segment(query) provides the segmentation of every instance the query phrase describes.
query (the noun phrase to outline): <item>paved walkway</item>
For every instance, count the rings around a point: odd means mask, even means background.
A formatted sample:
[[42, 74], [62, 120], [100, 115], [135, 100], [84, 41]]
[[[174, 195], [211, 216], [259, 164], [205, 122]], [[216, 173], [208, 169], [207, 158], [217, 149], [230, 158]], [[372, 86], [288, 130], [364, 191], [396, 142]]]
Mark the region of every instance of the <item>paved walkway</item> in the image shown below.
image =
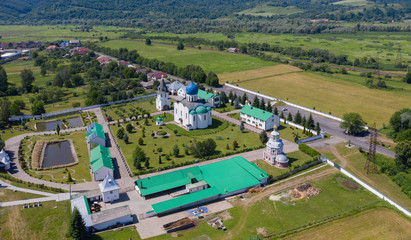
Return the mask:
[[0, 188], [2, 188], [11, 190], [15, 191], [14, 190], [21, 192], [25, 192], [39, 195], [48, 196], [48, 197], [56, 195], [56, 194], [51, 193], [47, 192], [40, 191], [29, 189], [17, 187], [7, 183], [1, 180], [0, 181]]

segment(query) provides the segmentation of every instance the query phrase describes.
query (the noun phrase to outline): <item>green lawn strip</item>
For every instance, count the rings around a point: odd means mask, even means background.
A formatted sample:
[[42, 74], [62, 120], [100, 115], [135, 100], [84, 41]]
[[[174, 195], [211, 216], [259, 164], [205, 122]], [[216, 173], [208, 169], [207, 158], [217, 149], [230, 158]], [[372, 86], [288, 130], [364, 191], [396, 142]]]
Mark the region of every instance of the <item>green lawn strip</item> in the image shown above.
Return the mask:
[[217, 108], [212, 109], [220, 113], [223, 113], [232, 111], [236, 110], [233, 104], [232, 106], [231, 103], [225, 103], [227, 104], [223, 107]]
[[[198, 227], [190, 231], [177, 232], [184, 238], [189, 239], [205, 234], [214, 239], [232, 239], [245, 238], [257, 235], [257, 228], [264, 228], [268, 235], [273, 235], [304, 228], [317, 223], [326, 222], [338, 218], [354, 214], [366, 208], [373, 208], [377, 206], [386, 206], [386, 203], [378, 199], [371, 193], [362, 188], [359, 190], [350, 190], [335, 181], [336, 176], [343, 176], [339, 174], [323, 178], [325, 179], [309, 182], [314, 186], [323, 190], [319, 195], [308, 199], [304, 199], [296, 201], [271, 201], [266, 197], [247, 208], [236, 206], [228, 211], [233, 218], [223, 221], [228, 230], [226, 232], [212, 228], [206, 222], [202, 222]], [[171, 234], [166, 234], [155, 238], [158, 239], [171, 239]]]
[[138, 233], [134, 227], [124, 227], [123, 229], [117, 230], [106, 231], [101, 233], [91, 235], [89, 239], [92, 240], [124, 240], [126, 239], [139, 240], [141, 239]]
[[[30, 139], [33, 143], [38, 140], [55, 140], [72, 139], [79, 161], [76, 165], [68, 167], [67, 168], [71, 173], [73, 179], [78, 179], [78, 182], [84, 182], [83, 178], [87, 181], [91, 181], [91, 177], [89, 167], [89, 158], [86, 141], [86, 135], [85, 131], [79, 131], [71, 133], [63, 134], [59, 136], [54, 134], [45, 136], [35, 136]], [[48, 181], [63, 183], [67, 183], [67, 178], [63, 178], [69, 174], [65, 171], [66, 167], [56, 169], [46, 170], [27, 171], [31, 176], [42, 179]], [[24, 152], [28, 150], [27, 146], [28, 144], [28, 140], [25, 140], [23, 146]], [[31, 158], [31, 150], [29, 155]], [[52, 174], [53, 178], [50, 176]], [[31, 146], [34, 147], [34, 144]]]
[[177, 50], [175, 45], [169, 45], [153, 43], [152, 45], [148, 46], [144, 43], [139, 41], [116, 40], [101, 43], [102, 46], [116, 49], [123, 48], [127, 48], [130, 50], [136, 50], [143, 56], [147, 58], [155, 58], [161, 61], [173, 63], [180, 67], [184, 67], [192, 64], [201, 66], [206, 73], [212, 71], [216, 73], [229, 72], [233, 72], [243, 70], [259, 68], [265, 66], [271, 66], [277, 63], [263, 61], [257, 58], [244, 55], [232, 54], [225, 52], [202, 50], [191, 48], [187, 48], [184, 50]]
[[14, 192], [13, 190], [8, 189], [0, 188], [0, 202], [6, 202], [20, 200], [24, 200], [28, 199], [44, 197], [43, 195], [39, 195], [25, 192], [18, 191]]
[[155, 102], [155, 97], [151, 97], [149, 98], [143, 99], [131, 102], [118, 104], [110, 106], [104, 107], [102, 108], [105, 115], [108, 116], [112, 117], [113, 120], [128, 118], [135, 116], [137, 117], [136, 114], [140, 115], [145, 111], [151, 113], [159, 111], [156, 109]]
[[[142, 135], [142, 127], [144, 127], [146, 137], [143, 138], [144, 144], [145, 145], [141, 146], [149, 159], [150, 165], [150, 169], [164, 168], [166, 166], [171, 166], [173, 162], [176, 164], [199, 159], [192, 155], [186, 155], [183, 146], [190, 146], [195, 140], [200, 141], [210, 138], [214, 139], [217, 145], [216, 154], [224, 154], [235, 151], [232, 148], [234, 139], [238, 142], [239, 148], [235, 149], [238, 151], [247, 148], [255, 148], [261, 146], [261, 143], [257, 134], [250, 132], [241, 133], [238, 127], [230, 125], [225, 122], [220, 122], [227, 127], [218, 129], [211, 129], [187, 131], [175, 125], [169, 124], [175, 129], [180, 128], [177, 135], [171, 130], [165, 126], [156, 126], [152, 119], [150, 122], [150, 126], [144, 126], [143, 121], [139, 121], [139, 124], [135, 130], [131, 133], [127, 133], [129, 137], [129, 144], [125, 144], [123, 140], [117, 138], [116, 134], [119, 128], [116, 124], [110, 126], [112, 133], [116, 138], [127, 161], [133, 172], [137, 172], [133, 165], [132, 153], [138, 144], [138, 140]], [[156, 138], [152, 137], [151, 134], [159, 131], [163, 131], [169, 134], [169, 136]], [[180, 153], [178, 157], [172, 156], [172, 148], [177, 144], [180, 150]], [[162, 164], [159, 164], [159, 155], [162, 155]], [[167, 153], [170, 157], [170, 160], [166, 160], [165, 156]], [[186, 131], [185, 135], [179, 133], [184, 131]], [[214, 123], [218, 121], [217, 119], [213, 119]], [[160, 147], [161, 153], [158, 152]], [[227, 144], [229, 149], [227, 150]]]
[[0, 239], [41, 239], [46, 240], [67, 239], [65, 235], [68, 231], [70, 215], [71, 216], [70, 201], [64, 201], [58, 202], [52, 201], [50, 202], [44, 202], [42, 207], [31, 208], [25, 209], [21, 206], [2, 208], [2, 214], [0, 214], [0, 223], [1, 227], [0, 234]]

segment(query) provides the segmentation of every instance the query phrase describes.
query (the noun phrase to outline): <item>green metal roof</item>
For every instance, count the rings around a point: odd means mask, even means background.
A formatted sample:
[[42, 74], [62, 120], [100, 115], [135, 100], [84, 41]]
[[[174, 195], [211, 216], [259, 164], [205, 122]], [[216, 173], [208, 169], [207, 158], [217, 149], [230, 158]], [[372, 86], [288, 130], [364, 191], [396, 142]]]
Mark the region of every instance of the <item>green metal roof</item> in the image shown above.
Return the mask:
[[198, 113], [203, 114], [208, 112], [206, 108], [204, 106], [200, 105], [201, 106], [196, 107], [195, 111]]
[[84, 194], [83, 196], [87, 210], [87, 211], [89, 215], [92, 214], [90, 208], [87, 198]]
[[103, 146], [99, 145], [98, 146], [91, 150], [90, 153], [90, 164], [92, 165], [92, 169], [93, 173], [100, 169], [100, 168], [104, 166], [106, 167], [114, 170], [113, 162], [112, 161], [110, 154], [109, 149]]
[[[89, 138], [94, 138], [96, 136], [101, 138], [106, 139], [104, 131], [102, 125], [97, 123], [93, 123], [94, 125], [94, 127], [87, 132], [87, 137], [90, 142], [91, 139]], [[92, 134], [95, 133], [94, 135]]]
[[157, 117], [156, 121], [159, 122], [159, 121], [163, 121], [163, 120], [160, 116], [158, 117]]
[[207, 100], [214, 97], [215, 95], [212, 93], [210, 93], [206, 91], [199, 89], [198, 92], [198, 94], [197, 94], [199, 98], [201, 98]]
[[192, 110], [188, 113], [192, 114], [196, 114], [198, 113], [194, 110]]
[[[192, 183], [189, 175], [193, 174], [197, 181], [203, 180], [211, 187], [206, 189], [152, 205], [153, 208], [157, 214], [169, 210], [184, 206], [190, 203], [221, 194], [222, 195], [253, 186], [261, 183], [260, 180], [268, 177], [267, 173], [260, 169], [255, 164], [248, 161], [240, 155], [230, 159], [202, 166], [197, 166], [160, 175], [135, 181], [143, 196], [187, 185]], [[140, 188], [140, 182], [143, 182], [143, 188]]]
[[173, 209], [177, 209], [178, 207], [182, 207], [185, 205], [204, 199], [219, 195], [219, 191], [215, 188], [209, 188], [207, 189], [189, 194], [184, 195], [180, 197], [175, 198], [165, 201], [151, 205], [155, 213], [160, 213], [169, 210]]
[[183, 186], [192, 183], [191, 179], [194, 177], [197, 181], [203, 180], [203, 176], [202, 176], [200, 168], [197, 166], [192, 168], [184, 169], [180, 170], [155, 176], [142, 179], [134, 181], [140, 190], [142, 196], [144, 196]]
[[261, 120], [265, 121], [269, 119], [273, 114], [273, 113], [267, 111], [251, 106], [247, 104], [245, 105], [244, 105], [241, 111], [241, 113], [246, 114]]

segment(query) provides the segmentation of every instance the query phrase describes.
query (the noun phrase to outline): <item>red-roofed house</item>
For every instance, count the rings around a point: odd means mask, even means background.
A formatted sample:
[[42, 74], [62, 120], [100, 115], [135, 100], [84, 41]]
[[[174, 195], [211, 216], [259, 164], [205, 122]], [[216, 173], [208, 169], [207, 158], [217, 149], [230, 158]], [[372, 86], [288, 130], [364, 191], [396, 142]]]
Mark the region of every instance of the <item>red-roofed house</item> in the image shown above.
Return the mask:
[[71, 50], [70, 51], [71, 56], [75, 54], [76, 53], [77, 53], [81, 56], [85, 55], [89, 50], [88, 48], [81, 47], [77, 47], [75, 48], [74, 48]]
[[155, 72], [157, 73], [152, 72], [148, 74], [147, 73], [147, 78], [150, 80], [160, 80], [163, 76], [164, 78], [168, 76], [166, 73], [162, 72]]
[[129, 62], [127, 61], [121, 61], [120, 60], [119, 65], [127, 67], [129, 64]]
[[50, 46], [46, 48], [46, 52], [50, 52], [58, 48], [56, 45], [50, 45]]
[[4, 49], [7, 48], [8, 48], [9, 44], [4, 42], [5, 43], [1, 43], [0, 46], [0, 47]]
[[101, 65], [104, 65], [109, 63], [110, 61], [110, 59], [106, 57], [101, 57], [97, 58], [97, 61], [99, 61]]

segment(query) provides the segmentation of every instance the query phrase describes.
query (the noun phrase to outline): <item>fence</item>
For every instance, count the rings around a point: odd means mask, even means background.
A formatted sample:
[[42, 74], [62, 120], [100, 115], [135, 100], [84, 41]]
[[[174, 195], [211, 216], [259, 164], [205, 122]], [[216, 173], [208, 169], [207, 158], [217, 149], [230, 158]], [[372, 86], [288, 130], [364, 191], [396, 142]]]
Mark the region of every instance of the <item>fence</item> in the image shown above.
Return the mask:
[[338, 121], [342, 122], [343, 121], [341, 118], [328, 114], [312, 109], [299, 105], [283, 100], [276, 98], [263, 94], [256, 92], [243, 88], [233, 85], [234, 84], [225, 83], [225, 85], [239, 90], [253, 94], [258, 96], [264, 98], [268, 99], [272, 101], [281, 101], [285, 103], [290, 106], [298, 108], [312, 113], [322, 116]]
[[378, 191], [349, 172], [340, 166], [331, 161], [323, 156], [322, 155], [322, 160], [330, 165], [335, 167], [343, 174], [349, 177], [368, 190], [380, 198], [392, 205], [405, 214], [409, 217], [411, 217], [411, 212], [406, 209], [389, 198]]
[[[95, 108], [118, 104], [123, 103], [125, 103], [142, 99], [156, 96], [155, 92], [154, 94], [145, 95], [132, 98], [123, 100], [101, 104], [89, 106], [81, 108], [74, 108], [43, 114], [42, 113], [41, 118], [46, 119], [58, 116], [74, 114], [79, 112]], [[39, 115], [32, 116], [34, 115], [20, 115], [18, 116], [12, 116], [8, 119], [11, 121], [19, 121], [22, 119], [39, 119]]]
[[130, 177], [132, 177], [133, 176], [128, 164], [124, 157], [123, 153], [122, 152], [116, 139], [112, 133], [109, 125], [108, 123], [108, 127], [110, 138], [112, 138], [113, 139], [116, 145], [116, 147], [123, 162]]

